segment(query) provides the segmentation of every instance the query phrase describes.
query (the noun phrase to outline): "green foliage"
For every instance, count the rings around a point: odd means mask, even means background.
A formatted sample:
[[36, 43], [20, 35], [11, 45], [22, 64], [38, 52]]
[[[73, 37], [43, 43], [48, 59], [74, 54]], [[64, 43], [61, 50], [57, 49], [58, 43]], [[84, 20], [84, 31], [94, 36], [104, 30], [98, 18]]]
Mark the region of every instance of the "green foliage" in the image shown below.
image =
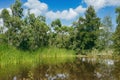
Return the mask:
[[47, 42], [48, 38], [48, 34], [47, 33], [49, 28], [48, 27], [45, 23], [43, 19], [40, 19], [44, 17], [40, 16], [36, 17], [35, 16], [34, 14], [29, 14], [29, 16], [25, 18], [25, 25], [27, 26], [22, 26], [21, 34], [19, 35], [21, 35], [20, 39], [20, 43], [19, 48], [30, 50], [34, 50], [40, 47], [47, 46], [48, 44], [48, 40]]
[[51, 23], [51, 30], [49, 38], [50, 37], [49, 43], [50, 41], [50, 45], [55, 46], [59, 48], [63, 48], [70, 49], [70, 45], [68, 44], [70, 44], [69, 40], [72, 33], [74, 31], [72, 27], [62, 25], [60, 20], [58, 19], [57, 19]]
[[22, 5], [20, 1], [21, 0], [16, 0], [14, 4], [11, 6], [12, 14], [11, 16], [10, 16], [8, 11], [5, 8], [2, 12], [1, 18], [2, 17], [4, 22], [4, 26], [8, 29], [5, 34], [6, 35], [6, 39], [8, 43], [9, 44], [14, 46], [20, 49], [25, 50], [34, 50], [44, 46], [47, 46], [48, 44], [48, 33], [47, 33], [49, 29], [45, 22], [45, 17], [41, 16], [35, 17], [35, 15], [34, 14], [30, 14], [29, 10], [28, 12], [28, 16], [23, 18], [22, 19], [23, 15], [23, 10]]
[[76, 50], [82, 53], [83, 52], [84, 53], [83, 49], [84, 50], [93, 50], [91, 49], [95, 48], [97, 39], [98, 39], [98, 36], [100, 24], [100, 20], [96, 15], [94, 8], [91, 6], [89, 8], [88, 6], [88, 10], [87, 8], [85, 15], [85, 18], [81, 17], [79, 19], [75, 26], [76, 28], [76, 32], [75, 41], [77, 42], [74, 43], [76, 47], [75, 48]]
[[114, 50], [115, 55], [116, 54], [120, 54], [120, 7], [118, 7], [117, 9], [116, 7], [117, 19], [116, 17], [117, 26], [116, 30], [113, 36], [113, 37], [114, 41], [113, 39], [114, 45], [113, 44]]
[[112, 31], [112, 21], [110, 16], [105, 16], [102, 21], [102, 23], [100, 29], [99, 38], [97, 42], [97, 48], [100, 50], [102, 50], [110, 48], [110, 47], [112, 43], [112, 37], [111, 37], [113, 32]]
[[18, 46], [19, 40], [19, 35], [21, 31], [21, 26], [23, 25], [23, 21], [21, 20], [22, 14], [22, 9], [24, 9], [20, 7], [22, 6], [20, 0], [16, 0], [15, 4], [13, 4], [11, 8], [12, 12], [12, 13], [11, 17], [9, 13], [6, 9], [3, 9], [2, 12], [1, 16], [3, 19], [4, 23], [4, 27], [6, 27], [8, 29], [5, 34], [6, 35], [6, 39], [8, 43], [8, 44], [16, 46]]
[[62, 25], [60, 20], [58, 19], [54, 20], [51, 24], [51, 26], [55, 28], [56, 27], [61, 27]]
[[23, 15], [23, 11], [22, 4], [20, 0], [16, 0], [14, 4], [11, 6], [12, 14], [13, 16], [21, 18]]
[[3, 34], [4, 27], [0, 26], [0, 34]]
[[5, 26], [8, 27], [9, 27], [10, 14], [9, 13], [7, 9], [3, 9], [0, 16], [3, 20]]
[[[22, 50], [35, 51], [40, 48], [45, 47], [54, 47], [67, 49], [76, 50], [78, 54], [79, 53], [84, 54], [94, 49], [101, 49], [108, 48], [111, 42], [110, 37], [112, 34], [111, 35], [111, 30], [112, 22], [109, 16], [105, 17], [105, 18], [101, 24], [100, 19], [101, 18], [98, 18], [94, 9], [92, 6], [89, 6], [85, 13], [85, 17], [79, 17], [78, 21], [77, 22], [73, 22], [73, 25], [71, 26], [66, 26], [61, 23], [60, 19], [57, 19], [51, 22], [51, 24], [49, 27], [46, 23], [46, 19], [44, 16], [38, 15], [40, 16], [35, 16], [34, 14], [30, 14], [30, 10], [28, 10], [28, 12], [27, 16], [23, 16], [23, 11], [22, 4], [20, 0], [16, 0], [14, 4], [11, 6], [12, 14], [13, 15], [10, 15], [7, 9], [3, 9], [1, 14], [0, 17], [3, 18], [4, 24], [3, 28], [7, 28], [7, 32], [3, 33], [3, 29], [0, 29], [0, 33], [5, 37], [1, 37], [6, 41], [8, 45], [11, 45], [17, 48]], [[114, 38], [114, 43], [116, 47], [116, 51], [119, 44], [119, 28], [118, 26], [117, 28]], [[119, 27], [120, 19], [120, 15], [118, 15], [117, 22]], [[120, 14], [120, 10], [118, 7], [116, 10], [116, 13]], [[100, 27], [103, 26], [106, 28], [103, 30], [101, 30]]]

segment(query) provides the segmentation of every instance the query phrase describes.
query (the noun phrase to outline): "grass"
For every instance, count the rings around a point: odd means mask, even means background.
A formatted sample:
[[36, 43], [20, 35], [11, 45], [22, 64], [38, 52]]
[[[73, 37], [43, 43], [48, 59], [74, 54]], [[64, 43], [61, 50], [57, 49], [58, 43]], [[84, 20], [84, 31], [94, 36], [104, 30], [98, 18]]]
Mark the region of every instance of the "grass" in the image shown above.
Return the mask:
[[[71, 61], [77, 56], [75, 56], [75, 52], [71, 50], [61, 49], [53, 47], [51, 47], [41, 48], [36, 51], [32, 52], [28, 51], [23, 51], [19, 50], [12, 46], [9, 46], [5, 44], [0, 44], [0, 67], [10, 64], [14, 64], [15, 65], [20, 64], [27, 65], [25, 64], [30, 65], [35, 65], [40, 63], [44, 64], [43, 63], [49, 64], [47, 63], [51, 64], [49, 63], [53, 64], [67, 61]], [[76, 57], [91, 57], [91, 58], [95, 57], [98, 58], [96, 57], [101, 58], [116, 58], [116, 56], [113, 56], [112, 52], [113, 54], [112, 50], [106, 50], [100, 51], [96, 50], [92, 50], [89, 54], [89, 51], [88, 54], [84, 55], [79, 55]]]
[[56, 47], [41, 48], [34, 52], [24, 51], [19, 50], [14, 47], [3, 44], [1, 44], [0, 47], [0, 67], [10, 64], [15, 64], [13, 65], [22, 64], [27, 64], [31, 65], [30, 64], [34, 65], [40, 63], [54, 63], [63, 62], [71, 60], [75, 54], [74, 54], [75, 52], [71, 50], [62, 49], [54, 48]]

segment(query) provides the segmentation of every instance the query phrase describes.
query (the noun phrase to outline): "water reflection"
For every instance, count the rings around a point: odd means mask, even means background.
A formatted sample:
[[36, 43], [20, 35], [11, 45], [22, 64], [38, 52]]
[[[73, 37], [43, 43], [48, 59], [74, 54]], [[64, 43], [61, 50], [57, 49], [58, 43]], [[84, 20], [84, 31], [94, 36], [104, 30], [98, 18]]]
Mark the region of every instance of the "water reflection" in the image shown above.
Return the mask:
[[43, 64], [45, 63], [34, 65], [35, 66], [25, 65], [18, 65], [20, 66], [13, 65], [11, 66], [9, 65], [3, 68], [0, 68], [0, 80], [120, 80], [120, 60], [105, 59], [89, 58], [76, 58], [74, 61], [61, 63], [57, 64]]

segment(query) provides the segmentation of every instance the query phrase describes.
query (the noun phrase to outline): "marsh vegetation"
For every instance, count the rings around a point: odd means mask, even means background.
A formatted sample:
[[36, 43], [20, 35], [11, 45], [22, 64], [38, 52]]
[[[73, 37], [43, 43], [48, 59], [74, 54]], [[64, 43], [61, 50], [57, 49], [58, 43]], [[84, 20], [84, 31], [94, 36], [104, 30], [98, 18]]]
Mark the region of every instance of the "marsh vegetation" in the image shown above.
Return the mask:
[[67, 26], [62, 24], [60, 20], [61, 19], [56, 19], [51, 22], [51, 24], [47, 24], [46, 22], [46, 18], [45, 17], [41, 15], [37, 16], [29, 11], [31, 10], [29, 8], [27, 11], [27, 16], [23, 15], [23, 11], [24, 9], [20, 0], [16, 0], [14, 4], [10, 7], [12, 14], [9, 14], [9, 12], [6, 8], [1, 11], [0, 17], [3, 21], [3, 26], [0, 26], [0, 80], [120, 80], [120, 67], [120, 62], [119, 58], [120, 52], [120, 7], [116, 8], [116, 11], [115, 11], [117, 15], [116, 20], [117, 26], [115, 31], [113, 31], [113, 26], [112, 21], [110, 16], [106, 16], [102, 19], [97, 16], [96, 11], [95, 11], [93, 6], [89, 6], [86, 10], [84, 17], [80, 16], [77, 20], [73, 22], [71, 26]]

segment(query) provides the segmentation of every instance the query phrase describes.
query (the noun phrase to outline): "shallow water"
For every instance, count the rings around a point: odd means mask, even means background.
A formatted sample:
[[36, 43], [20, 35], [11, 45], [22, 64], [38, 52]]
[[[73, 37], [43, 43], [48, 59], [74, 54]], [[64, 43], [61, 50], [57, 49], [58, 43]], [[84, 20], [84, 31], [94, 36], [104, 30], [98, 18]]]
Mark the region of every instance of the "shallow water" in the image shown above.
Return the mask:
[[13, 65], [9, 64], [3, 67], [0, 67], [0, 80], [120, 80], [120, 60], [107, 59], [85, 58], [76, 58], [72, 61], [67, 61], [62, 63], [57, 63], [57, 60], [55, 64], [45, 63], [33, 65], [23, 64], [17, 65]]

